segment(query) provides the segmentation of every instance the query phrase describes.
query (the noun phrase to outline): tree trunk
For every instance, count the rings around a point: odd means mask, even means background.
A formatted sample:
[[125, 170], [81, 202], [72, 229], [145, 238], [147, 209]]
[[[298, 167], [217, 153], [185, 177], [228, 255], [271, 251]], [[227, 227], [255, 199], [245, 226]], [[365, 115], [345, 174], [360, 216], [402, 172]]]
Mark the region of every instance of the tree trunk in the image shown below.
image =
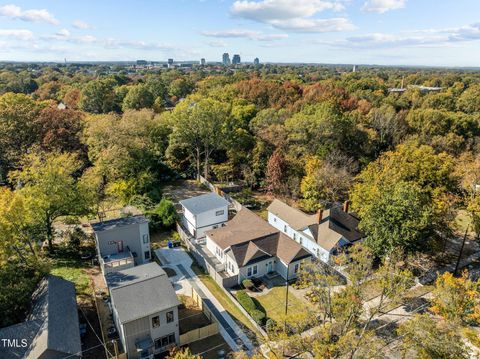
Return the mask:
[[47, 216], [46, 223], [46, 234], [50, 253], [53, 253], [53, 233], [52, 222], [51, 218]]
[[204, 170], [204, 177], [208, 182], [208, 167], [209, 157], [208, 146], [206, 146], [205, 149], [205, 153]]
[[196, 151], [196, 175], [197, 181], [200, 181], [200, 165], [201, 167], [200, 160], [200, 148], [201, 147], [197, 146]]

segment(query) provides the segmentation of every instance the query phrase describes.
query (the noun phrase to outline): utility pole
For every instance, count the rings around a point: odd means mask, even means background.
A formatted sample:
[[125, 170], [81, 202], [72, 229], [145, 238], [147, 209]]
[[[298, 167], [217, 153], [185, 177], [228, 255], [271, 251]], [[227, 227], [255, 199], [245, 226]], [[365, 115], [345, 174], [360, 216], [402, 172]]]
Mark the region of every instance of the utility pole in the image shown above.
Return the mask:
[[460, 251], [455, 268], [454, 273], [454, 275], [457, 275], [457, 273], [460, 263], [464, 248], [465, 243], [467, 238], [469, 227], [471, 225], [468, 225], [465, 232], [462, 243]]

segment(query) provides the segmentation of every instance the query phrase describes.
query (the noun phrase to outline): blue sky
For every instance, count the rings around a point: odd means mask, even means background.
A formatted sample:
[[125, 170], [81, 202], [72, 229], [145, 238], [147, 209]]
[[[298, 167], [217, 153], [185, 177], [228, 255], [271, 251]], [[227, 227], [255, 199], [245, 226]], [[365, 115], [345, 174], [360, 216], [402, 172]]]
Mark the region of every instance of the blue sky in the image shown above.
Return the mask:
[[210, 61], [220, 61], [223, 52], [239, 53], [244, 61], [251, 61], [258, 56], [262, 62], [304, 62], [401, 65], [480, 66], [480, 0], [148, 0], [111, 0], [80, 1], [38, 0], [28, 1], [0, 2], [0, 60], [43, 61], [120, 60], [165, 60], [171, 57], [177, 60], [198, 60], [203, 57]]

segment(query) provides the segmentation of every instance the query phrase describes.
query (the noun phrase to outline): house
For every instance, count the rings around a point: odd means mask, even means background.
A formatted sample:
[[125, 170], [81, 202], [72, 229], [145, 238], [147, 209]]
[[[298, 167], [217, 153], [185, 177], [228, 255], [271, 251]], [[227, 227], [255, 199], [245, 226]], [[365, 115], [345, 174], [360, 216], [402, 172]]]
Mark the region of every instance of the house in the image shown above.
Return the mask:
[[0, 329], [0, 358], [11, 359], [17, 358], [34, 359], [54, 359], [67, 358], [78, 359], [82, 357], [82, 351], [75, 288], [73, 283], [58, 277], [50, 275], [42, 280], [32, 296], [32, 309], [25, 322]]
[[128, 358], [152, 358], [156, 354], [166, 351], [179, 344], [179, 328], [178, 309], [179, 301], [165, 271], [157, 263], [153, 262], [122, 270], [108, 273], [105, 277], [109, 288], [113, 318], [119, 334], [121, 342]]
[[91, 225], [94, 231], [98, 255], [102, 270], [104, 274], [114, 271], [125, 269], [138, 265], [150, 262], [151, 257], [150, 248], [150, 239], [148, 221], [143, 215], [136, 215], [95, 223]]
[[245, 278], [259, 277], [278, 274], [286, 280], [295, 279], [302, 262], [311, 258], [311, 254], [300, 245], [292, 240], [258, 216], [246, 208], [242, 208], [233, 219], [223, 227], [206, 232], [206, 248], [223, 266], [226, 276], [233, 278], [239, 285]]
[[228, 210], [229, 202], [225, 199], [216, 193], [210, 193], [186, 199], [180, 202], [182, 209], [182, 224], [195, 239], [200, 239], [205, 237], [205, 232], [222, 226], [228, 221]]
[[326, 263], [328, 263], [332, 255], [336, 253], [337, 249], [354, 243], [360, 240], [363, 235], [358, 229], [359, 219], [354, 215], [348, 212], [348, 202], [346, 202], [343, 208], [335, 206], [328, 210], [319, 210], [315, 215], [310, 215], [290, 206], [279, 200], [275, 199], [268, 208], [268, 222], [273, 226], [301, 245], [316, 257]]

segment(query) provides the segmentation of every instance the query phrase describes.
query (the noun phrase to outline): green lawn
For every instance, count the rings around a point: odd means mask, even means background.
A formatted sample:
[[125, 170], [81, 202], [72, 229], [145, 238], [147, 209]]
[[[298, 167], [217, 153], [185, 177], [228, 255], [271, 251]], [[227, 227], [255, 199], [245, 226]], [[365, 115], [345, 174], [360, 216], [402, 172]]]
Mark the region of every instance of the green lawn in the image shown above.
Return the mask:
[[218, 285], [213, 278], [203, 272], [194, 262], [191, 267], [203, 283], [215, 297], [225, 309], [232, 318], [238, 323], [247, 328], [255, 335], [257, 340], [263, 338], [262, 334], [257, 331], [257, 330], [248, 319], [238, 308], [232, 301], [224, 291]]
[[[284, 320], [285, 316], [286, 287], [275, 287], [265, 295], [258, 296], [253, 299], [257, 301], [257, 306], [259, 305], [266, 313], [267, 317], [279, 322]], [[302, 300], [296, 297], [293, 293], [289, 292], [288, 299], [288, 308], [287, 315], [292, 315], [304, 313], [310, 308], [310, 304], [306, 300]]]
[[87, 295], [91, 294], [91, 288], [90, 281], [89, 277], [85, 271], [86, 263], [79, 260], [60, 258], [62, 259], [54, 259], [51, 274], [58, 276], [70, 281], [74, 282], [76, 287], [77, 295]]

